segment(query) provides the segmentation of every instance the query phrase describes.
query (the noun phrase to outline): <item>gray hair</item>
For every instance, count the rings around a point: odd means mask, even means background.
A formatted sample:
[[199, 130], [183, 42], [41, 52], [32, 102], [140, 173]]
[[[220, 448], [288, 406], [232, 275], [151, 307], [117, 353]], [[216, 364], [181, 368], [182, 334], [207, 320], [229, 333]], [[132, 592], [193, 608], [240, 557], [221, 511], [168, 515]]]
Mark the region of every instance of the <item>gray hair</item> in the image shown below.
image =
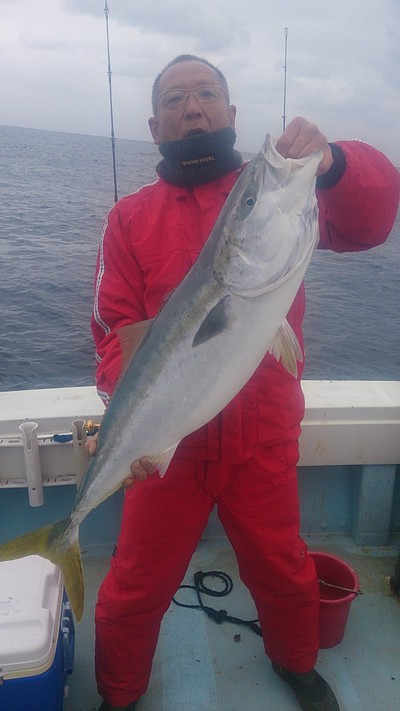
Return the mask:
[[226, 93], [229, 103], [229, 90], [226, 78], [220, 70], [210, 62], [204, 58], [189, 54], [182, 54], [177, 56], [168, 63], [157, 76], [153, 84], [152, 93], [152, 107], [154, 115], [156, 114], [157, 105], [160, 81], [166, 70], [178, 63], [188, 61], [195, 61], [203, 63], [212, 69], [215, 73], [223, 88]]

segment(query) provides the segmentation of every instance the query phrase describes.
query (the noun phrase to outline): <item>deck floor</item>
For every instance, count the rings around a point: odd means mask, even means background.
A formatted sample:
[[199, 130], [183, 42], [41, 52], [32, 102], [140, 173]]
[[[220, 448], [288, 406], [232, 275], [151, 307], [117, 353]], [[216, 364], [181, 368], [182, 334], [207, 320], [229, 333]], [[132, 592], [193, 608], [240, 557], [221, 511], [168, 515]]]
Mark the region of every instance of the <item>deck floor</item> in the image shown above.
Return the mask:
[[[264, 654], [261, 638], [246, 628], [226, 623], [217, 625], [200, 611], [184, 609], [172, 604], [164, 619], [148, 691], [139, 704], [139, 711], [238, 711], [299, 711], [290, 689], [276, 676]], [[400, 707], [400, 601], [392, 596], [384, 578], [394, 572], [398, 543], [386, 548], [360, 549], [343, 537], [306, 537], [309, 548], [337, 555], [347, 561], [358, 573], [363, 594], [352, 602], [343, 642], [336, 647], [320, 651], [317, 668], [334, 688], [342, 711], [397, 711]], [[68, 692], [63, 711], [97, 711], [100, 702], [94, 680], [93, 649], [94, 638], [93, 613], [98, 587], [108, 568], [108, 558], [87, 556], [84, 561], [86, 584], [85, 616], [76, 629], [75, 665], [73, 674], [68, 678]], [[200, 543], [188, 570], [185, 582], [192, 584], [194, 571], [222, 570], [232, 576], [234, 584], [233, 592], [226, 598], [206, 598], [205, 603], [213, 607], [224, 608], [232, 615], [247, 619], [256, 618], [254, 605], [247, 590], [240, 582], [234, 555], [226, 539], [209, 539]], [[196, 602], [189, 591], [185, 591], [184, 601]]]

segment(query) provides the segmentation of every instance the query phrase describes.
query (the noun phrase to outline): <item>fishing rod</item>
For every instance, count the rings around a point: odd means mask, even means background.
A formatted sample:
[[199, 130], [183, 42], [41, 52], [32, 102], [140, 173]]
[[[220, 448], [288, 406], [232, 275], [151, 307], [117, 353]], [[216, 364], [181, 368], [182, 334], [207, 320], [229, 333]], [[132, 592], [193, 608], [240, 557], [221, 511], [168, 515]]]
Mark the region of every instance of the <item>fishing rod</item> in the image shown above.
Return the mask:
[[284, 78], [283, 101], [283, 105], [282, 126], [284, 132], [286, 125], [286, 105], [287, 83], [287, 55], [288, 33], [288, 29], [286, 26], [284, 29], [284, 66], [283, 64], [284, 72]]
[[118, 199], [116, 167], [115, 144], [114, 120], [113, 113], [112, 86], [112, 76], [110, 52], [109, 31], [109, 27], [108, 20], [109, 12], [107, 0], [105, 0], [104, 8], [106, 31], [107, 52], [108, 66], [107, 75], [108, 73], [109, 95], [110, 118], [111, 130], [111, 138], [112, 154], [113, 168], [114, 190], [114, 197], [116, 203]]

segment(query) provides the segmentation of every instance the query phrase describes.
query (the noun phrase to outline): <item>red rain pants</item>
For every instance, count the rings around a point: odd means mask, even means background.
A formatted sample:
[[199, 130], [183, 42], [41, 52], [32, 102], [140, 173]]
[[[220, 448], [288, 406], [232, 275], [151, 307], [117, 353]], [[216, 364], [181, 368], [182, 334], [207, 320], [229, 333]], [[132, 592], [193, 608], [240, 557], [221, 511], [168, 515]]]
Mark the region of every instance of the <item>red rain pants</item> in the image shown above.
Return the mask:
[[314, 563], [308, 555], [306, 546], [299, 536], [299, 513], [296, 468], [298, 449], [296, 441], [269, 447], [258, 445], [255, 457], [235, 465], [187, 460], [175, 456], [163, 480], [155, 475], [136, 485], [126, 493], [120, 534], [116, 554], [112, 559], [111, 568], [100, 589], [96, 612], [96, 670], [99, 694], [114, 706], [125, 705], [143, 695], [147, 688], [162, 618], [182, 580], [214, 504], [218, 505], [218, 514], [237, 556], [241, 578], [252, 594], [259, 616], [266, 653], [272, 660], [293, 671], [304, 672], [312, 669], [317, 658], [319, 593]]

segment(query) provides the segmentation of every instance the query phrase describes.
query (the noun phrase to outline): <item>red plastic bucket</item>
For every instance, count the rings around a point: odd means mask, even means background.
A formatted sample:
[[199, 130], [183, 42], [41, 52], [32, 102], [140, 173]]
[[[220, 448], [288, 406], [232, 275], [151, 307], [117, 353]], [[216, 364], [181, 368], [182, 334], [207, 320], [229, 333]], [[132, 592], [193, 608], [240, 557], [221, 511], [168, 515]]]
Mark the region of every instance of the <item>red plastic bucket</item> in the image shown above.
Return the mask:
[[[315, 563], [318, 578], [320, 582], [320, 638], [319, 645], [321, 649], [335, 646], [341, 642], [344, 635], [351, 604], [359, 590], [359, 581], [356, 572], [345, 562], [336, 556], [319, 552], [310, 553]], [[339, 588], [348, 588], [345, 591]]]

